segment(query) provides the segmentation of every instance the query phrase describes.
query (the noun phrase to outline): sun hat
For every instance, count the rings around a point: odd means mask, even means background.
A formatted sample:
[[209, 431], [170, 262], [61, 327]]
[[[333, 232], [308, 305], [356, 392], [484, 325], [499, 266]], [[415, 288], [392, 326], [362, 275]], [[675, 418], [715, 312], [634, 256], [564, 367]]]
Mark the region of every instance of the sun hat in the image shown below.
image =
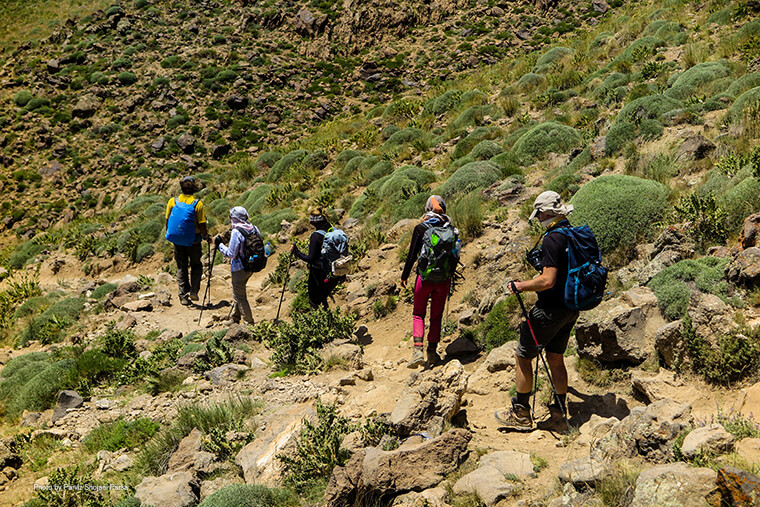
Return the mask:
[[556, 192], [552, 191], [545, 191], [537, 196], [534, 202], [534, 208], [528, 220], [534, 219], [540, 212], [545, 212], [555, 216], [567, 216], [573, 211], [574, 206], [569, 204], [565, 205], [562, 204], [560, 195]]

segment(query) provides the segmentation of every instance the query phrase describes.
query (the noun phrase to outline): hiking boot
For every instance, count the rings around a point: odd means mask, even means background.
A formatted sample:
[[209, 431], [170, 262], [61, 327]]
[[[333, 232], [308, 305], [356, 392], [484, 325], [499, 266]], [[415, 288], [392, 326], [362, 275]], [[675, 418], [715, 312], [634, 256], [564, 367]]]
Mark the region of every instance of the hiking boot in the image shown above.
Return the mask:
[[514, 429], [521, 431], [529, 431], [533, 429], [533, 423], [529, 408], [519, 404], [513, 401], [510, 409], [503, 410], [494, 412], [494, 416], [501, 425], [503, 427]]
[[197, 292], [191, 292], [188, 297], [191, 301], [198, 301], [200, 300], [199, 296]]
[[186, 306], [191, 305], [191, 302], [188, 296], [186, 295], [180, 295], [179, 297], [179, 301], [181, 305]]
[[414, 347], [414, 348], [411, 360], [408, 362], [407, 367], [412, 369], [417, 367], [421, 365], [425, 362], [423, 354], [422, 347]]
[[436, 347], [429, 347], [427, 350], [427, 365], [431, 366], [439, 364], [442, 362], [442, 358], [437, 352]]
[[548, 405], [549, 413], [549, 417], [543, 421], [537, 422], [536, 427], [541, 430], [560, 433], [566, 433], [569, 428], [565, 415], [559, 405], [553, 403]]

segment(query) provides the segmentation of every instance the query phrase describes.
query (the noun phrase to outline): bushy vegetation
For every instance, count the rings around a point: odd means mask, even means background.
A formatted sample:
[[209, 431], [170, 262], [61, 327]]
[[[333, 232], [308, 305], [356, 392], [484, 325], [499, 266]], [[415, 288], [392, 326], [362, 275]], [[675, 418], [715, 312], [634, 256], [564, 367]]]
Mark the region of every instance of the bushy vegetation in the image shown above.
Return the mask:
[[82, 443], [89, 452], [95, 453], [100, 450], [104, 450], [115, 452], [123, 448], [131, 449], [139, 447], [152, 437], [160, 428], [160, 424], [147, 418], [140, 418], [131, 420], [120, 419], [116, 421], [102, 424], [89, 433]]
[[474, 342], [483, 350], [487, 353], [493, 349], [501, 346], [509, 341], [517, 340], [518, 336], [517, 328], [515, 324], [515, 318], [517, 306], [517, 300], [515, 296], [510, 296], [497, 303], [486, 316], [486, 319], [474, 330], [473, 335]]
[[712, 345], [708, 340], [699, 336], [695, 333], [691, 324], [691, 319], [687, 317], [684, 321], [682, 331], [685, 341], [692, 369], [710, 383], [729, 386], [733, 383], [755, 374], [760, 363], [760, 329], [743, 329], [733, 333], [719, 336], [716, 345]]
[[43, 344], [48, 344], [61, 341], [67, 328], [76, 322], [84, 307], [85, 299], [74, 297], [70, 297], [58, 301], [32, 320], [28, 326], [20, 335], [17, 343], [22, 346], [33, 340], [37, 340]]
[[64, 376], [74, 364], [74, 360], [70, 359], [54, 360], [46, 353], [40, 352], [32, 352], [10, 360], [0, 372], [0, 399], [5, 417], [11, 419], [19, 417], [24, 410], [41, 411], [51, 407], [55, 402], [58, 391], [64, 388]]
[[271, 488], [261, 485], [233, 484], [225, 487], [215, 492], [200, 503], [198, 507], [295, 507], [300, 505], [300, 500], [294, 493], [288, 490], [276, 488]]
[[445, 183], [436, 188], [435, 192], [447, 198], [460, 194], [465, 194], [477, 190], [484, 189], [500, 179], [501, 175], [501, 171], [499, 167], [489, 161], [475, 161], [467, 164], [461, 167], [454, 172]]
[[669, 320], [674, 320], [682, 318], [686, 315], [692, 295], [700, 292], [705, 293], [715, 294], [728, 303], [733, 294], [729, 282], [725, 279], [724, 270], [729, 259], [714, 257], [705, 257], [695, 260], [689, 259], [683, 260], [661, 271], [646, 285], [651, 288], [657, 298], [664, 316]]
[[638, 242], [652, 237], [655, 231], [654, 227], [662, 218], [667, 201], [668, 191], [667, 187], [654, 181], [630, 176], [611, 175], [598, 178], [581, 187], [571, 200], [575, 210], [570, 218], [573, 225], [588, 224], [596, 236], [603, 254], [618, 250], [626, 254]]
[[554, 122], [546, 122], [533, 127], [519, 138], [512, 148], [513, 153], [522, 164], [530, 165], [548, 153], [567, 153], [573, 148], [580, 146], [582, 139], [576, 130], [571, 127]]

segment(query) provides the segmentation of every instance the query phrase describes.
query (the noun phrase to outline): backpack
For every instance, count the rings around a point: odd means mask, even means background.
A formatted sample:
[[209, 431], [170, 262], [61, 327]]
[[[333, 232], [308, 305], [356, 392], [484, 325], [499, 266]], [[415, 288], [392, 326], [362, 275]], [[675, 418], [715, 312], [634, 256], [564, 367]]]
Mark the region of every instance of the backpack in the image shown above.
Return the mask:
[[348, 238], [344, 231], [332, 227], [326, 231], [316, 231], [324, 236], [321, 252], [320, 261], [321, 268], [333, 276], [339, 277], [348, 274], [352, 257], [349, 253]]
[[560, 228], [550, 231], [560, 233], [567, 237], [568, 243], [568, 272], [562, 300], [569, 309], [578, 310], [589, 310], [594, 308], [602, 301], [605, 291], [608, 271], [601, 263], [601, 252], [596, 239], [590, 228], [587, 226]]
[[265, 254], [264, 244], [261, 236], [254, 231], [249, 232], [240, 227], [236, 228], [244, 237], [243, 251], [241, 261], [246, 272], [259, 272], [265, 268], [267, 261], [267, 257]]
[[167, 223], [167, 231], [165, 237], [167, 240], [176, 245], [189, 247], [196, 243], [197, 238], [195, 222], [196, 206], [199, 201], [197, 198], [190, 204], [181, 202], [178, 197], [174, 199], [174, 205], [171, 210]]
[[457, 244], [458, 234], [455, 228], [450, 224], [442, 226], [435, 226], [431, 223], [425, 222], [427, 229], [424, 234], [422, 247], [418, 258], [417, 271], [422, 280], [435, 283], [444, 282], [453, 276], [459, 261], [459, 256], [455, 249]]

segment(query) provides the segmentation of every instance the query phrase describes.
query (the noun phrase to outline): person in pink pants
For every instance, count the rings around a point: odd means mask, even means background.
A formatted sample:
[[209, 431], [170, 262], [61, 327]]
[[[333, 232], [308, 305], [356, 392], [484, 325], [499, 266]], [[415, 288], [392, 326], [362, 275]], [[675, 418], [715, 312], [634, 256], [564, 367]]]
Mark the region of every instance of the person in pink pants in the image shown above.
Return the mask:
[[[427, 363], [431, 366], [440, 362], [441, 358], [437, 351], [437, 346], [440, 340], [443, 314], [448, 296], [451, 280], [437, 283], [423, 281], [421, 277], [417, 276], [414, 288], [413, 311], [413, 336], [414, 346], [412, 358], [408, 364], [408, 368], [415, 368], [425, 362], [423, 355], [423, 343], [425, 328], [424, 320], [427, 312], [428, 301], [430, 303], [430, 323], [428, 334]], [[401, 275], [401, 286], [406, 287], [407, 281], [414, 265], [418, 259], [422, 246], [424, 233], [431, 227], [440, 227], [451, 223], [451, 219], [445, 214], [446, 210], [445, 202], [441, 196], [433, 195], [427, 201], [421, 223], [414, 228], [407, 258]]]

